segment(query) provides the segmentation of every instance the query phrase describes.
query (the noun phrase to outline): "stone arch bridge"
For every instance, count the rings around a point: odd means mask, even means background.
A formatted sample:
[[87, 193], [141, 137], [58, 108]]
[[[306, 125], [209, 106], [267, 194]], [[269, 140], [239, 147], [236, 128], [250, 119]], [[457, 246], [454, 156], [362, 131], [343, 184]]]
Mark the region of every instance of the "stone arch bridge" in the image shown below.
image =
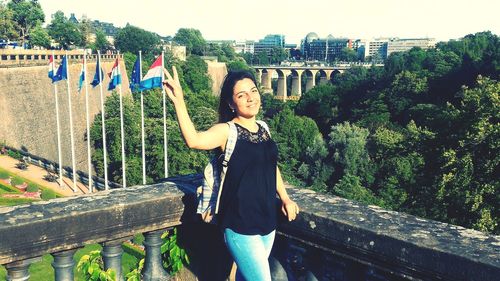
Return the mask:
[[[273, 94], [278, 98], [289, 99], [298, 99], [301, 95], [314, 87], [318, 83], [325, 83], [331, 80], [336, 75], [354, 66], [370, 67], [373, 64], [342, 64], [331, 66], [253, 66], [257, 74], [256, 80], [262, 84], [264, 92], [269, 93], [269, 92], [274, 93], [271, 84], [273, 75], [277, 74], [278, 78], [277, 92]], [[287, 98], [287, 78], [291, 75], [291, 93]], [[302, 84], [302, 77], [305, 76], [305, 88]]]

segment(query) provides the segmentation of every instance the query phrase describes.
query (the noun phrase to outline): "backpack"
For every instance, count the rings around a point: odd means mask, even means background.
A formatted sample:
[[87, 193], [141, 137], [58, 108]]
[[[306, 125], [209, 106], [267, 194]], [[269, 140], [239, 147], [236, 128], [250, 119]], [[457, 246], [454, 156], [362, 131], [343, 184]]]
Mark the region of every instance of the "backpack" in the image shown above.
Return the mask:
[[[229, 126], [229, 133], [224, 153], [213, 157], [204, 169], [203, 178], [203, 182], [201, 188], [198, 188], [198, 200], [197, 213], [201, 215], [204, 222], [215, 224], [214, 215], [218, 214], [220, 197], [222, 193], [222, 189], [230, 158], [234, 150], [237, 139], [237, 128], [233, 121], [226, 122]], [[263, 127], [270, 134], [268, 125], [263, 121], [258, 120], [257, 123]]]

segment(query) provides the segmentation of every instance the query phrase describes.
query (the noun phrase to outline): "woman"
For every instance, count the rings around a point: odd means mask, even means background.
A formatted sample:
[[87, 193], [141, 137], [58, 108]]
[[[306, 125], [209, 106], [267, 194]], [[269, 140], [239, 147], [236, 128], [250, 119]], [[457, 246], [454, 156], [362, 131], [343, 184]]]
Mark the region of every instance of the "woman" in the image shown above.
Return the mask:
[[175, 108], [180, 128], [188, 147], [196, 149], [206, 150], [219, 149], [224, 152], [229, 133], [229, 126], [226, 122], [234, 122], [237, 129], [238, 135], [235, 147], [229, 163], [222, 192], [218, 221], [223, 232], [226, 244], [238, 267], [236, 279], [252, 281], [265, 280], [271, 280], [268, 258], [274, 241], [277, 216], [275, 200], [277, 193], [281, 200], [282, 206], [281, 210], [289, 221], [294, 220], [299, 212], [298, 205], [288, 197], [280, 172], [277, 166], [278, 153], [276, 145], [265, 128], [255, 121], [261, 105], [260, 95], [255, 79], [251, 73], [244, 71], [231, 72], [226, 76], [221, 89], [219, 108], [219, 123], [204, 132], [197, 132], [188, 114], [176, 69], [173, 66], [173, 77], [168, 71], [164, 70], [166, 76], [165, 89]]

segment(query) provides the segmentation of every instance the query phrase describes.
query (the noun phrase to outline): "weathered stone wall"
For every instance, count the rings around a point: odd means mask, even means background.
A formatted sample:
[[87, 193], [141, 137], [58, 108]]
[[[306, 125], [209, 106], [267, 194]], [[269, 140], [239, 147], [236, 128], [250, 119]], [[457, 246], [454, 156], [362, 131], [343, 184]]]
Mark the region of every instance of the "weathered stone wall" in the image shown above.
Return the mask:
[[[58, 158], [57, 149], [57, 136], [54, 87], [47, 75], [48, 70], [47, 66], [29, 66], [23, 67], [0, 68], [0, 143], [5, 141], [9, 145], [18, 149], [24, 148], [33, 154], [57, 162]], [[81, 94], [77, 92], [78, 81], [81, 69], [81, 63], [69, 62], [69, 68], [75, 147], [76, 170], [87, 171], [87, 146], [85, 141], [86, 125], [85, 96], [85, 87]], [[70, 130], [67, 85], [66, 81], [56, 82], [58, 97], [61, 131], [62, 166], [71, 166]], [[100, 112], [100, 94], [99, 87], [93, 88], [89, 85], [89, 110], [91, 125], [96, 114]], [[89, 61], [87, 68], [87, 83], [91, 82], [95, 71], [95, 61]], [[122, 75], [122, 90], [124, 95], [130, 95], [127, 75]], [[111, 71], [113, 60], [102, 61], [103, 70], [106, 74]], [[110, 78], [105, 74], [103, 86], [103, 94], [108, 95], [112, 94], [106, 90]], [[123, 61], [120, 66], [122, 74], [126, 73]]]
[[206, 61], [206, 62], [208, 66], [208, 72], [209, 76], [212, 80], [212, 93], [218, 97], [220, 93], [220, 89], [223, 81], [228, 72], [227, 68], [225, 63], [209, 61]]

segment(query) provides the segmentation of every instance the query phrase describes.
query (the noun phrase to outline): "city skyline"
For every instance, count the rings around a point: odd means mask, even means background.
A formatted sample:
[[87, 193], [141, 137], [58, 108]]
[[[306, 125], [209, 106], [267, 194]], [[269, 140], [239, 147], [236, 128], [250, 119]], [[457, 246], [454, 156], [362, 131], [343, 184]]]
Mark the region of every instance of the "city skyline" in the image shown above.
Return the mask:
[[500, 33], [500, 22], [497, 18], [497, 12], [500, 8], [500, 2], [492, 0], [477, 0], [472, 4], [466, 0], [450, 1], [435, 1], [425, 0], [418, 2], [387, 0], [354, 2], [318, 0], [305, 9], [302, 1], [299, 5], [292, 1], [272, 1], [256, 0], [249, 2], [238, 0], [217, 0], [213, 1], [193, 0], [171, 3], [171, 1], [143, 0], [140, 6], [114, 0], [104, 1], [90, 0], [86, 1], [68, 0], [63, 1], [49, 0], [39, 0], [45, 13], [46, 24], [50, 23], [50, 16], [58, 10], [63, 11], [67, 17], [72, 13], [79, 19], [84, 15], [91, 19], [112, 23], [117, 27], [124, 27], [127, 23], [164, 36], [174, 36], [179, 28], [197, 28], [206, 40], [234, 40], [238, 41], [263, 39], [266, 34], [283, 34], [287, 43], [298, 44], [310, 32], [316, 32], [321, 38], [331, 34], [335, 37], [344, 37], [354, 39], [366, 39], [382, 37], [417, 38], [434, 38], [438, 41], [457, 39], [469, 34], [488, 30], [497, 35]]

